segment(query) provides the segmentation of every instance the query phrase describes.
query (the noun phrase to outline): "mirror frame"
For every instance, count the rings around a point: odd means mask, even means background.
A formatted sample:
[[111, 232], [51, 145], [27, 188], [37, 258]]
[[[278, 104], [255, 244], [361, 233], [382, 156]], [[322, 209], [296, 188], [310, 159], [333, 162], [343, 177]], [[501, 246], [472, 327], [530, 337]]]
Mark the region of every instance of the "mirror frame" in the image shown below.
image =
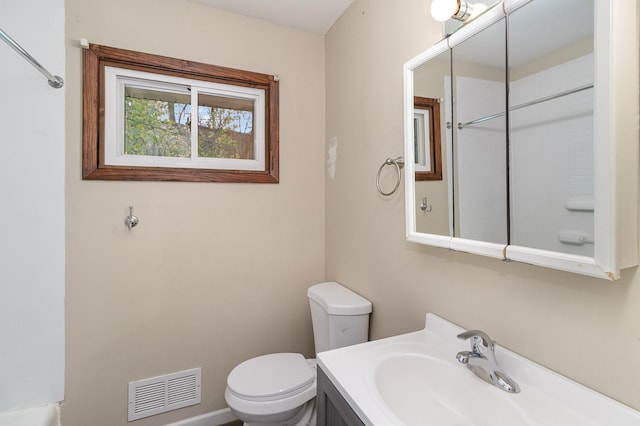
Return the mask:
[[[595, 211], [594, 234], [594, 257], [589, 257], [519, 246], [489, 243], [450, 236], [421, 233], [416, 230], [414, 165], [412, 161], [405, 162], [405, 193], [406, 237], [408, 241], [512, 261], [516, 261], [611, 280], [619, 279], [622, 268], [638, 265], [638, 114], [639, 110], [638, 89], [638, 55], [629, 55], [628, 51], [638, 52], [637, 10], [633, 0], [595, 0], [594, 48], [595, 52], [595, 152], [594, 187]], [[494, 7], [447, 38], [442, 40], [404, 64], [404, 116], [405, 158], [414, 158], [413, 145], [413, 70], [429, 60], [450, 49], [530, 2], [536, 0], [505, 0], [501, 7]], [[627, 43], [625, 50], [613, 42], [623, 38], [635, 46], [632, 50]]]

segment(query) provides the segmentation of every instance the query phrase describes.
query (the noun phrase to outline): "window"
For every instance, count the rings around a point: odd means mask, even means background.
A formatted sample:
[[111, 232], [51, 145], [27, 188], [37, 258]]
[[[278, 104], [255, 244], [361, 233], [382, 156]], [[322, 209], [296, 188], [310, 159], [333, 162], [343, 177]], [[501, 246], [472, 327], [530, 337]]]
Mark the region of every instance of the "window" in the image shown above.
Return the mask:
[[278, 81], [272, 76], [95, 45], [84, 51], [83, 128], [83, 178], [114, 180], [167, 180], [180, 181], [277, 183], [279, 178], [278, 155]]
[[442, 167], [441, 146], [440, 123], [440, 110], [439, 101], [436, 99], [414, 96], [414, 155], [415, 181], [432, 180], [442, 180]]

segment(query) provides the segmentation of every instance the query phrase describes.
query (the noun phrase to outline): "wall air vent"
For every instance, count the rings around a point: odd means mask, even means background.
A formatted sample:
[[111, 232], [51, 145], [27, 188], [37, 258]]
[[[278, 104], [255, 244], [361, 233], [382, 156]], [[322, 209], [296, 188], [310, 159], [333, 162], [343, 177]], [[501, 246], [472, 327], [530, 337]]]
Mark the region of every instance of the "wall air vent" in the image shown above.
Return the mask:
[[201, 403], [201, 368], [194, 369], [128, 383], [128, 421], [130, 421]]

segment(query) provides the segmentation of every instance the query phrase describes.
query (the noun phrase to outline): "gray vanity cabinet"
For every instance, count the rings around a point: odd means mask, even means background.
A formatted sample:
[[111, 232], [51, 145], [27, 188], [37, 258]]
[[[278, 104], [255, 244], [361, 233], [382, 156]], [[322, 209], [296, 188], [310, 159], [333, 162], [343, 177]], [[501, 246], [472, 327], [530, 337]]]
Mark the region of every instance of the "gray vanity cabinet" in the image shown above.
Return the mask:
[[365, 426], [362, 421], [339, 392], [319, 366], [317, 372], [317, 426]]

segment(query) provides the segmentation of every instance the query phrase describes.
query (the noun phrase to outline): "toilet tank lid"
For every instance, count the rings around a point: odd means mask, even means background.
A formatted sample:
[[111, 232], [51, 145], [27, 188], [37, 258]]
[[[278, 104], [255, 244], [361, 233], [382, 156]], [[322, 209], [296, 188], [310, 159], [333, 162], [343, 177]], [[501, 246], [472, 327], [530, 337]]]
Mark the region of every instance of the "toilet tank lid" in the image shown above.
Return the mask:
[[308, 289], [307, 295], [309, 299], [313, 300], [321, 306], [328, 314], [337, 315], [358, 315], [369, 314], [372, 310], [371, 302], [359, 295], [336, 282], [325, 282], [313, 286]]

